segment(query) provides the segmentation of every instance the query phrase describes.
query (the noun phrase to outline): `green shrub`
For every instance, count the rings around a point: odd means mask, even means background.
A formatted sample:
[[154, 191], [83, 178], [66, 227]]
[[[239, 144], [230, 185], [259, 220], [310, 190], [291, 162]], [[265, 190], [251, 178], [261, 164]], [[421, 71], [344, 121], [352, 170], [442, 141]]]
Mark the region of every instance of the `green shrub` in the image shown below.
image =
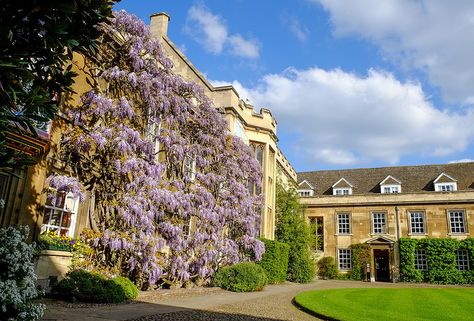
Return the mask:
[[125, 277], [118, 276], [110, 280], [112, 282], [120, 286], [122, 289], [124, 293], [126, 300], [131, 300], [136, 299], [139, 293], [139, 291], [136, 285], [129, 279]]
[[254, 263], [248, 262], [243, 262], [237, 264], [219, 269], [215, 275], [214, 280], [216, 285], [224, 289], [236, 292], [245, 292], [260, 291], [267, 283], [267, 278], [264, 269], [260, 266]]
[[309, 224], [305, 219], [303, 210], [300, 204], [298, 195], [294, 187], [287, 188], [277, 181], [276, 190], [276, 239], [289, 245], [290, 247], [288, 265], [287, 280], [294, 282], [305, 283], [313, 280], [316, 272], [316, 268], [312, 253], [310, 249], [314, 239], [311, 234], [311, 229]]
[[334, 258], [329, 256], [327, 256], [320, 259], [317, 264], [318, 266], [318, 274], [320, 278], [325, 279], [332, 279], [336, 278], [338, 273]]
[[263, 256], [261, 261], [258, 263], [265, 271], [267, 278], [269, 284], [273, 284], [285, 282], [287, 275], [288, 265], [289, 249], [289, 245], [281, 242], [265, 239], [260, 240], [265, 244], [265, 252]]
[[289, 281], [300, 283], [306, 283], [310, 282], [314, 279], [316, 272], [316, 264], [313, 259], [311, 251], [307, 248], [301, 248], [298, 250], [290, 252], [289, 259], [289, 263], [287, 277]]
[[117, 303], [136, 298], [138, 294], [138, 288], [129, 280], [122, 277], [117, 277], [113, 279], [109, 279], [99, 273], [82, 270], [75, 270], [68, 273], [66, 278], [60, 281], [56, 287], [55, 290], [60, 297], [67, 300], [77, 300], [82, 302], [103, 303]]

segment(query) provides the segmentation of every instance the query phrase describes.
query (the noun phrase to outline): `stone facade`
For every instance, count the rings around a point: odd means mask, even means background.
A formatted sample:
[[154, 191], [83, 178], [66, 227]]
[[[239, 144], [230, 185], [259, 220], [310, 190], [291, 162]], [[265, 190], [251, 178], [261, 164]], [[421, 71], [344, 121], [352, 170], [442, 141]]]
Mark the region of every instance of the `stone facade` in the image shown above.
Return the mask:
[[274, 239], [275, 221], [275, 186], [278, 179], [286, 185], [296, 183], [296, 172], [277, 145], [277, 122], [269, 109], [262, 108], [257, 112], [254, 107], [247, 101], [243, 101], [233, 86], [226, 86], [214, 87], [197, 69], [184, 54], [167, 36], [168, 24], [171, 18], [165, 13], [158, 13], [151, 16], [150, 28], [153, 36], [159, 39], [167, 55], [173, 63], [173, 70], [186, 79], [194, 81], [203, 87], [206, 94], [213, 102], [216, 107], [224, 114], [229, 126], [229, 131], [243, 139], [254, 151], [256, 158], [260, 161], [263, 173], [262, 192], [265, 197], [265, 204], [262, 214], [261, 236], [270, 239]]
[[[372, 262], [371, 271], [372, 280], [387, 280], [396, 281], [399, 276], [398, 240], [402, 237], [417, 238], [449, 238], [464, 239], [471, 236], [471, 231], [474, 231], [474, 163], [383, 168], [299, 173], [300, 192], [308, 190], [309, 185], [313, 186], [312, 196], [301, 197], [301, 202], [305, 208], [305, 215], [309, 220], [313, 219], [323, 226], [319, 231], [324, 241], [320, 248], [322, 255], [335, 257], [337, 263], [341, 263], [340, 254], [352, 244], [366, 243], [371, 245]], [[443, 172], [457, 180], [457, 190], [443, 192], [435, 191], [433, 182]], [[345, 177], [353, 186], [353, 193], [349, 195], [332, 195], [328, 187]], [[399, 182], [401, 192], [383, 193], [380, 185], [389, 174]], [[386, 253], [388, 257], [387, 267], [381, 267], [384, 262]], [[383, 268], [388, 271], [379, 271]]]

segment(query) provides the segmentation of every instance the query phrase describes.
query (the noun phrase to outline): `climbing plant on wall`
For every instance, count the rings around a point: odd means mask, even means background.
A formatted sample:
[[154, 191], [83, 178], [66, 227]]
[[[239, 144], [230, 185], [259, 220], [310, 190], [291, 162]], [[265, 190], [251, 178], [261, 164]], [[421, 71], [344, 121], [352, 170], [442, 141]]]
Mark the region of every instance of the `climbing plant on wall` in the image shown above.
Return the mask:
[[[463, 240], [459, 240], [448, 238], [443, 238], [433, 239], [429, 238], [423, 239], [414, 239], [402, 238], [400, 241], [400, 268], [401, 280], [411, 282], [427, 282], [445, 284], [459, 284], [468, 283], [472, 284], [474, 280], [473, 258], [474, 254], [474, 239], [470, 238]], [[467, 270], [459, 270], [456, 261], [456, 250], [466, 250], [470, 261], [467, 265], [471, 268]], [[415, 268], [415, 254], [417, 250], [423, 250], [426, 256], [426, 270], [422, 271]]]
[[186, 282], [206, 283], [219, 266], [247, 260], [260, 260], [264, 250], [263, 243], [256, 238], [260, 223], [261, 198], [250, 194], [248, 187], [261, 182], [260, 166], [253, 157], [248, 146], [228, 132], [226, 123], [199, 86], [173, 73], [171, 61], [166, 57], [158, 40], [151, 37], [148, 27], [136, 17], [122, 11], [116, 13], [110, 24], [102, 25], [103, 35], [96, 64], [90, 66], [96, 75], [91, 81], [93, 88], [82, 97], [82, 104], [66, 111], [73, 124], [71, 130], [63, 137], [59, 156], [71, 169], [78, 183], [70, 182], [69, 186], [77, 191], [77, 183], [87, 190], [95, 205], [95, 222], [99, 233], [88, 233], [86, 240], [95, 251], [92, 257], [97, 267], [117, 271], [140, 284], [163, 282], [180, 285]]

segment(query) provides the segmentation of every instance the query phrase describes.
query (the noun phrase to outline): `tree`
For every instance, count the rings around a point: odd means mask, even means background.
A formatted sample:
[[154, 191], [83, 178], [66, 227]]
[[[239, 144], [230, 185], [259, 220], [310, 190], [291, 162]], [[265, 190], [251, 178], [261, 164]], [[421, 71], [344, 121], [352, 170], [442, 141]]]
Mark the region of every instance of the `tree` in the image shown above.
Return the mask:
[[260, 222], [261, 198], [250, 194], [247, 185], [261, 183], [261, 171], [249, 148], [238, 138], [228, 133], [227, 124], [200, 87], [174, 74], [171, 61], [165, 57], [159, 41], [151, 36], [148, 27], [134, 16], [123, 11], [116, 13], [110, 24], [102, 25], [103, 36], [97, 58], [93, 67], [96, 77], [89, 79], [94, 87], [83, 96], [83, 104], [65, 111], [73, 121], [72, 129], [62, 139], [60, 156], [77, 180], [62, 176], [50, 177], [50, 187], [81, 195], [81, 186], [89, 192], [95, 204], [95, 221], [98, 231], [85, 237], [94, 250], [92, 257], [95, 267], [118, 272], [140, 284], [163, 282], [180, 285], [188, 281], [205, 284], [220, 266], [246, 260], [259, 260], [264, 250], [263, 244], [256, 237]]
[[280, 182], [277, 182], [276, 191], [276, 240], [286, 243], [290, 246], [287, 280], [302, 283], [310, 282], [315, 277], [315, 265], [310, 248], [311, 243], [314, 239], [311, 235], [311, 228], [304, 218], [304, 214], [300, 204], [298, 195], [294, 187], [285, 188]]
[[36, 136], [36, 128], [44, 129], [49, 121], [54, 118], [62, 94], [71, 90], [74, 74], [71, 70], [72, 53], [77, 52], [92, 58], [98, 49], [96, 41], [101, 32], [95, 28], [97, 24], [107, 21], [111, 15], [111, 5], [117, 1], [103, 0], [18, 0], [14, 1], [0, 0], [0, 131], [0, 167], [10, 167], [32, 162], [24, 156], [5, 147], [5, 131], [18, 131]]

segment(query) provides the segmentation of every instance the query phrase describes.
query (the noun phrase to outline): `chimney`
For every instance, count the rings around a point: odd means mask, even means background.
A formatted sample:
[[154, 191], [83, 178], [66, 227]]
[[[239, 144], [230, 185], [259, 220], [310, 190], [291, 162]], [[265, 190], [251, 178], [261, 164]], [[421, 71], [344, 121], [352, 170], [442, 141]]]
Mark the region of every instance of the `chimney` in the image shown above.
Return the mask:
[[150, 28], [151, 34], [153, 37], [160, 38], [167, 35], [168, 24], [170, 19], [169, 15], [168, 14], [164, 12], [159, 12], [161, 13], [156, 13], [151, 15], [150, 18]]

